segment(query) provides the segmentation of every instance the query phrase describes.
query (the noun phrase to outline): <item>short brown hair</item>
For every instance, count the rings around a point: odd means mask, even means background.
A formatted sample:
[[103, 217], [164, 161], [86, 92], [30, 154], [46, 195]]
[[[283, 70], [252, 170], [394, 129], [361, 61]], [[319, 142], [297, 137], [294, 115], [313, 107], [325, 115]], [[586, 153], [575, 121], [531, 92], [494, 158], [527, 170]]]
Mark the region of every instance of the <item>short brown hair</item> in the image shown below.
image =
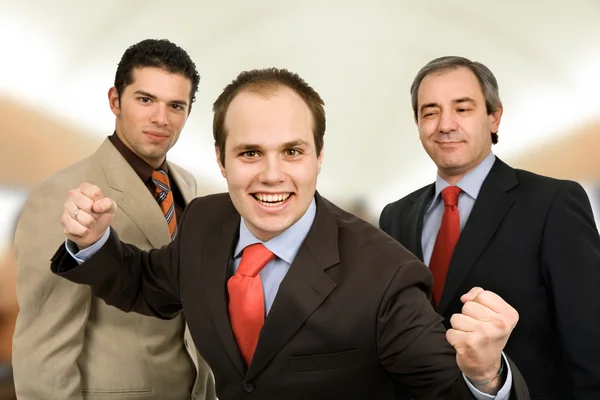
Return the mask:
[[[481, 63], [473, 61], [463, 57], [455, 56], [445, 56], [433, 60], [428, 63], [419, 71], [414, 79], [410, 89], [411, 99], [415, 121], [418, 121], [418, 90], [423, 79], [430, 74], [456, 69], [460, 67], [468, 68], [476, 77], [480, 84], [486, 103], [486, 110], [488, 115], [497, 111], [502, 105], [499, 95], [499, 89], [497, 81], [494, 75], [489, 68]], [[492, 143], [495, 144], [499, 141], [497, 132], [492, 132]]]
[[245, 90], [251, 91], [266, 95], [273, 94], [282, 87], [290, 88], [304, 100], [311, 112], [313, 119], [313, 132], [317, 155], [320, 155], [323, 145], [323, 139], [326, 128], [326, 120], [323, 100], [318, 93], [297, 74], [284, 69], [272, 68], [245, 71], [239, 74], [236, 79], [226, 86], [221, 94], [213, 104], [213, 134], [216, 146], [219, 150], [221, 163], [225, 166], [225, 146], [227, 135], [225, 127], [225, 119], [228, 108], [234, 98], [241, 92]]

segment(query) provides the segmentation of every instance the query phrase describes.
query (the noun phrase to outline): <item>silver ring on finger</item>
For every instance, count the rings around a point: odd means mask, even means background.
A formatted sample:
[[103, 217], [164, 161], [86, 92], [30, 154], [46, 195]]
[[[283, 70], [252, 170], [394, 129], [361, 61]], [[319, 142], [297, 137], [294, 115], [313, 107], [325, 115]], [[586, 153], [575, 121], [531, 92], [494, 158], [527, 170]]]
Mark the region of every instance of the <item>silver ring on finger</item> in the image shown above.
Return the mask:
[[80, 210], [77, 206], [75, 206], [76, 208], [74, 214], [74, 219], [78, 221], [78, 214]]

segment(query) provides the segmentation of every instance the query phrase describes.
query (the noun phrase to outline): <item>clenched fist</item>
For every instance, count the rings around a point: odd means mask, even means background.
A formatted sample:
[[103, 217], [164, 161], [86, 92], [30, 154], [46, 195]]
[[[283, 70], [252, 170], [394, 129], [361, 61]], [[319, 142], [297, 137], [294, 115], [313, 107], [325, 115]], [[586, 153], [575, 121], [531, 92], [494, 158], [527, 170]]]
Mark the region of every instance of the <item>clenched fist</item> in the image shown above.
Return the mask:
[[517, 311], [496, 294], [478, 287], [474, 288], [460, 298], [463, 303], [462, 314], [454, 314], [450, 321], [452, 328], [447, 331], [446, 336], [449, 343], [455, 348], [457, 363], [462, 372], [473, 382], [480, 383], [482, 391], [498, 389], [500, 382], [496, 378], [502, 362], [501, 354], [512, 331], [518, 322], [519, 316]]
[[61, 226], [68, 239], [76, 244], [80, 250], [90, 246], [99, 240], [110, 225], [117, 209], [115, 202], [112, 199], [104, 197], [101, 191], [97, 186], [86, 183], [82, 183], [79, 187], [68, 192], [68, 197], [64, 205], [61, 220]]

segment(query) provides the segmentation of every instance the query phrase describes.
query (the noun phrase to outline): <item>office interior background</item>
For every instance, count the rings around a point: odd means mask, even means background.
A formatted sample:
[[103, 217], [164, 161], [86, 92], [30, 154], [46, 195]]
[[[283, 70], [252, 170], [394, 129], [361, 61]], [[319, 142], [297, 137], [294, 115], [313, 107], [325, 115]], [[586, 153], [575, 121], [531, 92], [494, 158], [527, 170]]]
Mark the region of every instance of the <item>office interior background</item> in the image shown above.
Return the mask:
[[326, 103], [327, 125], [324, 162], [317, 189], [326, 197], [375, 224], [383, 206], [434, 180], [437, 169], [421, 147], [412, 113], [408, 89], [417, 71], [431, 59], [445, 55], [460, 55], [486, 64], [497, 76], [504, 108], [499, 141], [492, 151], [511, 165], [546, 175], [579, 181], [589, 193], [597, 217], [600, 213], [600, 73], [600, 2], [593, 0], [550, 1], [426, 0], [417, 2], [405, 0], [240, 0], [159, 2], [144, 0], [106, 0], [99, 2], [23, 0], [0, 0], [0, 151], [0, 250], [0, 363], [10, 361], [11, 322], [15, 313], [12, 237], [18, 214], [30, 190], [48, 175], [90, 154], [114, 130], [114, 117], [108, 106], [107, 92], [113, 82], [118, 60], [129, 45], [146, 38], [168, 38], [188, 51], [202, 76], [196, 102], [179, 141], [167, 157], [194, 173], [202, 195], [227, 190], [216, 163], [212, 135], [212, 103], [223, 88], [243, 70], [275, 66], [297, 72], [321, 94]]

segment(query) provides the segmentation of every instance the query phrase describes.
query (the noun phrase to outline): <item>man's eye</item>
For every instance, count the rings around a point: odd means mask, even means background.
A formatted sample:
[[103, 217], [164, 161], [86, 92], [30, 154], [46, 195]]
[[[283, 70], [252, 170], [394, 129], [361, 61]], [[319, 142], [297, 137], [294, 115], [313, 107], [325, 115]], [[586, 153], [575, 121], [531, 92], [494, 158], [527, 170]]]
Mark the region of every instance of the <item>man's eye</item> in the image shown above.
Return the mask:
[[289, 149], [284, 153], [289, 156], [296, 156], [301, 154], [301, 151], [297, 149]]

